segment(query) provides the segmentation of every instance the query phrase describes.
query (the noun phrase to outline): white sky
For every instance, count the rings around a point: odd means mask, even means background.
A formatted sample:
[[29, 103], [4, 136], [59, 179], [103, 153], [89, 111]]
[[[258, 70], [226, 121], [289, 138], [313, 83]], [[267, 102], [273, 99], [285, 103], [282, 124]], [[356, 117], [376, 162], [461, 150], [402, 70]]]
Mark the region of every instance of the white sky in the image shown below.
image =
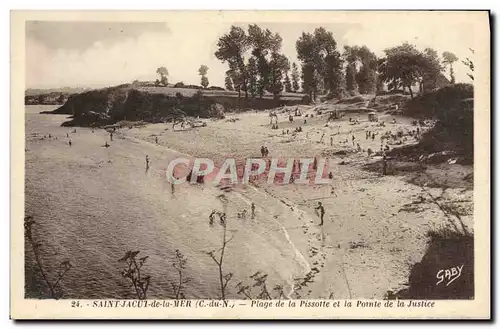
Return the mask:
[[[200, 80], [197, 70], [202, 63], [209, 67], [208, 76], [211, 85], [224, 86], [224, 75], [228, 64], [223, 64], [214, 57], [217, 39], [229, 30], [231, 23], [226, 20], [179, 19], [158, 23], [78, 22], [28, 22], [26, 26], [26, 88], [42, 88], [87, 86], [92, 87], [108, 86], [140, 80], [155, 80], [157, 67], [164, 66], [170, 71], [169, 81], [174, 83], [181, 80], [186, 84], [199, 84]], [[420, 48], [431, 47], [440, 52], [451, 51], [461, 59], [471, 55], [469, 48], [474, 48], [474, 24], [463, 17], [448, 19], [446, 14], [442, 15], [430, 14], [423, 20], [421, 16], [401, 12], [382, 15], [375, 13], [354, 14], [347, 19], [335, 19], [335, 14], [331, 13], [333, 19], [325, 20], [323, 11], [322, 20], [312, 23], [302, 23], [297, 20], [257, 22], [259, 26], [281, 34], [283, 41], [283, 53], [292, 61], [296, 61], [295, 43], [302, 31], [311, 32], [317, 27], [322, 26], [333, 33], [340, 50], [345, 45], [366, 45], [379, 56], [383, 54], [383, 49], [408, 41]], [[454, 64], [457, 81], [469, 82], [466, 67], [459, 61]], [[238, 25], [243, 27], [255, 22], [243, 20]]]

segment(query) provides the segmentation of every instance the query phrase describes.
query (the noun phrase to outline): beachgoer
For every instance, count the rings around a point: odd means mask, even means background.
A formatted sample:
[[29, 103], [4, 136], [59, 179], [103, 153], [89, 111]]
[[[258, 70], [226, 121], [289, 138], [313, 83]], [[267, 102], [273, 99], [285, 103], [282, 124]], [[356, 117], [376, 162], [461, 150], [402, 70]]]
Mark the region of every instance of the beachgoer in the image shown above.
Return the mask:
[[223, 226], [226, 226], [226, 214], [224, 213], [219, 213], [220, 224]]
[[216, 210], [213, 210], [209, 216], [209, 225], [211, 226], [213, 225], [216, 212]]
[[269, 154], [269, 151], [267, 147], [264, 147], [265, 153], [266, 158]]
[[147, 154], [145, 157], [146, 164], [146, 168], [149, 168], [149, 157]]
[[321, 219], [321, 223], [318, 225], [322, 226], [323, 225], [323, 221], [325, 212], [324, 208], [321, 202], [318, 202], [318, 206], [314, 209], [317, 210], [319, 210], [319, 215]]
[[66, 136], [67, 134], [67, 138], [69, 138], [69, 134], [67, 132]]
[[383, 158], [383, 175], [385, 176], [387, 173], [387, 163], [386, 156], [384, 153]]
[[253, 220], [255, 217], [255, 205], [252, 201], [251, 206], [251, 216]]
[[72, 144], [71, 138], [68, 143], [71, 148]]
[[158, 137], [155, 137], [155, 141], [157, 145], [158, 143]]
[[315, 155], [313, 163], [313, 170], [316, 170], [317, 168], [317, 158]]
[[261, 146], [260, 152], [261, 150], [261, 156], [264, 157], [265, 155], [265, 150], [264, 146]]
[[330, 137], [330, 146], [333, 146], [333, 137]]

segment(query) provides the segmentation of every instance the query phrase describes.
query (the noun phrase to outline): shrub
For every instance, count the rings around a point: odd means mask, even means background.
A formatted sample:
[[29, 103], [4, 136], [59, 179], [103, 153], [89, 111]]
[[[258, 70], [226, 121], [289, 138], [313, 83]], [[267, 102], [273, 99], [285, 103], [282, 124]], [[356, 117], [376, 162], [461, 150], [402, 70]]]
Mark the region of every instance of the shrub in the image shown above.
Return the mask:
[[227, 90], [221, 87], [215, 86], [211, 86], [206, 89], [210, 90], [225, 91]]

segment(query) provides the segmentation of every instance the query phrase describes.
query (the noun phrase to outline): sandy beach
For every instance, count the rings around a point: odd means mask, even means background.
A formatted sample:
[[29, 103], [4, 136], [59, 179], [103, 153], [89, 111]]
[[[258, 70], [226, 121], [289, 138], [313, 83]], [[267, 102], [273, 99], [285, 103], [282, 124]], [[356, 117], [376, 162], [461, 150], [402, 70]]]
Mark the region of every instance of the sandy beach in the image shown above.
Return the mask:
[[[223, 193], [227, 199], [228, 230], [234, 238], [228, 246], [225, 270], [234, 274], [228, 288], [231, 296], [238, 297], [236, 283], [252, 281], [248, 277], [257, 271], [266, 272], [268, 287], [283, 286], [287, 298], [382, 298], [389, 291], [396, 291], [406, 286], [411, 265], [422, 258], [426, 247], [426, 233], [431, 229], [449, 225], [449, 220], [436, 205], [419, 202], [428, 192], [444, 202], [459, 201], [472, 210], [472, 186], [452, 184], [444, 191], [439, 187], [422, 187], [408, 182], [408, 176], [400, 173], [383, 176], [380, 171], [366, 170], [364, 166], [381, 160], [379, 156], [368, 156], [368, 148], [378, 152], [381, 143], [380, 136], [387, 131], [412, 130], [409, 118], [382, 115], [380, 119], [387, 123], [385, 128], [368, 121], [365, 114], [352, 114], [359, 124], [350, 124], [348, 115], [325, 125], [327, 114], [318, 114], [316, 106], [301, 106], [302, 115], [289, 122], [289, 108], [277, 109], [279, 129], [271, 129], [269, 111], [230, 114], [221, 120], [206, 120], [206, 126], [192, 129], [173, 128], [169, 123], [154, 124], [118, 129], [112, 142], [104, 129], [76, 128], [76, 133], [60, 125], [66, 116], [37, 114], [40, 107], [28, 106], [26, 117], [26, 213], [38, 219], [40, 236], [44, 236], [46, 247], [44, 259], [50, 266], [66, 258], [74, 259], [75, 270], [62, 284], [66, 297], [128, 297], [127, 283], [119, 276], [120, 265], [117, 261], [125, 251], [135, 249], [150, 257], [146, 268], [153, 278], [151, 296], [168, 298], [171, 293], [170, 283], [175, 274], [171, 265], [175, 249], [179, 249], [188, 259], [188, 274], [192, 279], [185, 292], [188, 298], [217, 298], [217, 269], [205, 251], [220, 248], [220, 228], [207, 225], [211, 210], [224, 210], [219, 197]], [[271, 157], [295, 158], [319, 156], [328, 158], [328, 169], [334, 176], [328, 185], [276, 185], [259, 180], [247, 185], [232, 186], [231, 192], [223, 192], [215, 186], [179, 185], [173, 194], [164, 173], [169, 162], [176, 157], [203, 157], [212, 159], [218, 167], [227, 158], [235, 158], [240, 164], [250, 157], [260, 157], [260, 146], [267, 146]], [[472, 171], [472, 167], [445, 163], [451, 181], [458, 181]], [[237, 214], [250, 208], [251, 202], [257, 206], [255, 218], [238, 219]], [[315, 209], [319, 200], [325, 208], [325, 221], [322, 227]], [[439, 166], [429, 166], [423, 174], [434, 176], [442, 173]], [[471, 210], [469, 216], [462, 218], [469, 229], [473, 229]], [[151, 159], [151, 167], [145, 172], [145, 154]], [[366, 130], [378, 134], [374, 140], [366, 138]], [[300, 125], [302, 132], [292, 133]], [[107, 140], [110, 147], [102, 147]], [[409, 139], [405, 144], [416, 143]]]

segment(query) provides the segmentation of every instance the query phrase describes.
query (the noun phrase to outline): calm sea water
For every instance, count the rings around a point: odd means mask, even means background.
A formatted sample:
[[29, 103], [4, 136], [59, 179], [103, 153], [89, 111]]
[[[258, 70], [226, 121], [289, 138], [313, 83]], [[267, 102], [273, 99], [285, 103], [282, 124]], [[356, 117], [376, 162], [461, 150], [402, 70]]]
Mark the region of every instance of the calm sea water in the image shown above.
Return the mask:
[[[140, 250], [140, 255], [150, 257], [142, 271], [152, 277], [149, 298], [172, 298], [171, 282], [176, 282], [176, 273], [172, 265], [176, 248], [188, 258], [186, 274], [191, 279], [186, 288], [187, 298], [217, 298], [219, 288], [217, 267], [204, 252], [220, 248], [222, 232], [220, 226], [209, 227], [208, 217], [212, 209], [224, 210], [217, 195], [224, 193], [214, 187], [179, 186], [172, 195], [170, 185], [164, 177], [164, 171], [169, 161], [180, 154], [145, 141], [122, 137], [118, 132], [109, 148], [102, 147], [109, 136], [104, 130], [96, 129], [76, 128], [76, 134], [69, 128], [60, 126], [67, 118], [60, 115], [42, 115], [38, 112], [53, 109], [46, 106], [26, 106], [25, 213], [35, 218], [35, 239], [42, 243], [41, 254], [44, 267], [51, 278], [55, 277], [60, 261], [69, 260], [74, 266], [61, 283], [65, 298], [132, 298], [132, 290], [120, 274], [123, 264], [117, 261], [128, 250]], [[269, 285], [282, 284], [288, 292], [293, 278], [304, 275], [308, 266], [288, 236], [285, 226], [284, 204], [248, 186], [239, 192], [228, 192], [228, 227], [234, 239], [229, 243], [224, 266], [225, 272], [231, 272], [236, 276], [229, 285], [229, 295], [237, 298], [235, 284], [243, 280], [250, 284], [249, 275], [259, 271], [269, 274]], [[34, 265], [32, 252], [26, 243], [26, 296], [33, 298], [47, 297], [39, 291], [44, 288]], [[257, 204], [257, 219], [238, 220], [236, 212], [249, 208], [252, 201]], [[149, 170], [145, 171], [145, 157], [148, 153], [152, 163]], [[53, 139], [41, 139], [50, 133]], [[72, 140], [72, 146], [68, 146], [68, 139]]]

